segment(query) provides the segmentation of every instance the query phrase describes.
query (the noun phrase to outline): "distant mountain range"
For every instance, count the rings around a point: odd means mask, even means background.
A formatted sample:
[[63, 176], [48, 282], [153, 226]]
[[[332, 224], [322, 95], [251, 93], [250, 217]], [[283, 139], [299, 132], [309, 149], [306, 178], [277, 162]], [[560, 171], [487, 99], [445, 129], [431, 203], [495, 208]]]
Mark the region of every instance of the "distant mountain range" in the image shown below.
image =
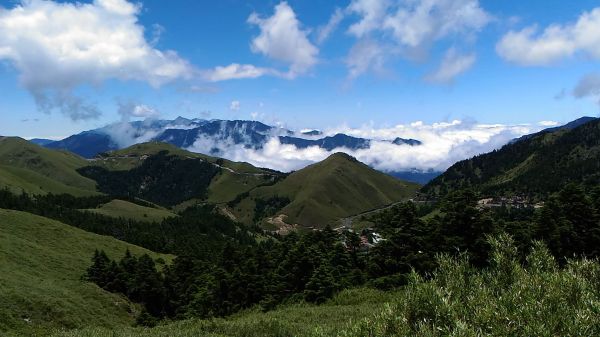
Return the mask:
[[[258, 150], [263, 148], [267, 143], [275, 138], [283, 145], [291, 145], [300, 150], [315, 147], [332, 152], [339, 152], [369, 149], [374, 140], [351, 136], [341, 133], [326, 135], [321, 130], [304, 130], [297, 132], [283, 128], [269, 125], [257, 121], [237, 120], [207, 120], [179, 117], [173, 120], [151, 120], [117, 123], [100, 128], [79, 133], [57, 141], [46, 139], [31, 139], [32, 143], [52, 149], [65, 150], [75, 153], [85, 158], [91, 159], [102, 153], [122, 149], [131, 145], [151, 141], [168, 143], [180, 148], [227, 158], [232, 146], [240, 146], [244, 148]], [[405, 172], [387, 172], [392, 176], [419, 183], [425, 183], [440, 173], [424, 172], [413, 170]], [[392, 144], [400, 146], [418, 146], [422, 144], [420, 140], [398, 137], [386, 141]], [[199, 144], [200, 148], [195, 147]]]
[[[329, 151], [340, 149], [356, 150], [369, 148], [372, 140], [350, 136], [341, 133], [330, 136], [324, 136], [320, 130], [313, 130], [297, 132], [255, 121], [237, 120], [212, 120], [190, 119], [179, 117], [173, 120], [162, 120], [140, 121], [113, 124], [105, 127], [80, 133], [58, 141], [43, 139], [31, 140], [37, 144], [49, 148], [67, 150], [87, 158], [92, 158], [100, 153], [119, 149], [138, 143], [149, 141], [155, 141], [168, 143], [184, 149], [191, 148], [198, 140], [211, 142], [216, 145], [208, 151], [213, 155], [225, 155], [218, 145], [223, 144], [241, 145], [246, 148], [261, 149], [272, 137], [278, 137], [280, 144], [293, 145], [300, 149], [316, 146]], [[389, 142], [398, 145], [418, 146], [422, 143], [417, 140], [397, 137]]]
[[[283, 225], [320, 226], [331, 224], [340, 218], [383, 206], [412, 197], [420, 185], [413, 183], [405, 182], [375, 170], [346, 154], [336, 153], [320, 162], [289, 174], [256, 167], [248, 164], [186, 151], [167, 143], [151, 142], [134, 145], [125, 149], [104, 153], [91, 160], [86, 160], [70, 152], [48, 149], [15, 137], [0, 137], [0, 189], [7, 188], [15, 193], [27, 192], [36, 195], [65, 193], [78, 196], [86, 196], [102, 194], [116, 197], [123, 196], [141, 199], [166, 207], [191, 204], [201, 202], [220, 206], [230, 217], [249, 225], [262, 221], [268, 225], [278, 227]], [[278, 220], [266, 223], [267, 219], [278, 216]]]

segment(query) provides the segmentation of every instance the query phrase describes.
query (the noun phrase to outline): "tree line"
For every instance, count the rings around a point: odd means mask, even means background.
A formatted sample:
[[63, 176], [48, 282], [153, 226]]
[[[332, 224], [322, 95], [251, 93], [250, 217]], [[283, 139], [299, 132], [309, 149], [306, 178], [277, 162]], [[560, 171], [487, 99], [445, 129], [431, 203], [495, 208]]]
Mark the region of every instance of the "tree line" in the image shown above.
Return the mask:
[[[353, 231], [337, 232], [327, 228], [319, 231], [295, 232], [284, 237], [268, 237], [246, 244], [227, 242], [212, 260], [190, 255], [178, 256], [173, 263], [158, 271], [147, 258], [143, 256], [143, 271], [147, 272], [155, 287], [151, 296], [139, 297], [137, 291], [139, 271], [116, 266], [125, 266], [132, 258], [129, 253], [120, 261], [109, 261], [104, 258], [98, 264], [96, 255], [86, 277], [106, 289], [125, 294], [134, 300], [145, 304], [149, 317], [177, 319], [182, 318], [224, 316], [255, 305], [267, 311], [281, 303], [301, 301], [323, 303], [341, 289], [365, 285], [387, 290], [407, 283], [409, 276], [414, 270], [427, 278], [437, 267], [436, 257], [440, 254], [463, 255], [477, 268], [486, 268], [490, 259], [489, 238], [505, 232], [515, 237], [523, 260], [535, 240], [544, 240], [559, 262], [577, 256], [598, 257], [600, 244], [600, 191], [586, 191], [578, 185], [567, 185], [563, 190], [552, 197], [541, 210], [508, 208], [484, 209], [477, 206], [478, 195], [470, 189], [453, 192], [439, 205], [436, 216], [422, 218], [417, 204], [410, 202], [401, 204], [377, 214], [370, 219], [385, 239], [369, 250], [364, 250], [358, 233]], [[134, 285], [133, 290], [122, 285]]]

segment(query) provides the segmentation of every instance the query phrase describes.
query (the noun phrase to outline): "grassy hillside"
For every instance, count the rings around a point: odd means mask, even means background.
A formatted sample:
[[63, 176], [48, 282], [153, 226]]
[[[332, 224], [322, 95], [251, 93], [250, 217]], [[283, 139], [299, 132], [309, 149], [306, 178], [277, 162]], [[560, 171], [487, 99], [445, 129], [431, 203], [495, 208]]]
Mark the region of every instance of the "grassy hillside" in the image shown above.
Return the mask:
[[288, 198], [292, 201], [276, 214], [287, 214], [286, 223], [310, 226], [323, 226], [339, 218], [356, 214], [408, 198], [412, 197], [418, 188], [418, 184], [403, 182], [373, 169], [351, 157], [342, 153], [336, 153], [323, 161], [309, 166], [293, 173], [275, 185], [262, 187], [253, 190], [249, 196], [233, 207], [233, 211], [245, 222], [251, 222], [253, 217], [257, 199], [268, 200], [276, 196]]
[[[21, 212], [0, 209], [0, 301], [0, 335], [8, 331], [20, 331], [26, 336], [32, 336], [52, 328], [75, 328], [87, 326], [120, 327], [133, 323], [136, 308], [123, 298], [106, 292], [91, 284], [80, 279], [84, 273], [96, 248], [104, 250], [114, 258], [120, 258], [128, 248], [136, 256], [147, 252], [156, 259], [160, 256], [139, 247], [125, 243], [109, 237], [97, 235], [45, 218]], [[162, 256], [168, 261], [170, 257]]]
[[182, 149], [168, 143], [156, 142], [149, 142], [134, 145], [124, 149], [113, 151], [100, 155], [93, 160], [94, 165], [99, 165], [111, 170], [128, 170], [138, 166], [143, 162], [143, 157], [148, 156], [155, 155], [162, 151], [166, 151], [170, 154], [185, 158], [197, 158], [226, 167], [241, 173], [262, 173], [266, 172], [245, 162], [235, 162], [228, 160], [188, 151]]
[[592, 185], [600, 184], [600, 120], [593, 120], [572, 129], [561, 129], [552, 132], [548, 131], [522, 138], [495, 151], [456, 163], [443, 174], [422, 188], [422, 193], [433, 198], [441, 197], [453, 190], [468, 187], [476, 189], [486, 195], [528, 195], [534, 198], [543, 198], [549, 194], [557, 191], [569, 182], [581, 183]]
[[78, 174], [76, 170], [88, 164], [86, 160], [71, 153], [46, 149], [20, 138], [10, 137], [0, 137], [0, 184], [14, 191], [24, 190], [28, 192], [37, 194], [54, 193], [68, 193], [76, 195], [89, 195], [95, 193], [95, 182]]
[[316, 306], [302, 304], [285, 306], [268, 313], [253, 311], [239, 314], [226, 319], [181, 321], [150, 329], [131, 328], [114, 331], [103, 329], [88, 329], [57, 334], [53, 337], [183, 337], [193, 336], [220, 337], [311, 337], [342, 336], [346, 337], [447, 336], [509, 336], [518, 337], [541, 336], [597, 336], [600, 332], [600, 290], [599, 286], [600, 266], [597, 261], [571, 261], [564, 269], [560, 269], [545, 247], [537, 244], [527, 258], [526, 268], [518, 262], [517, 251], [509, 237], [503, 236], [490, 242], [495, 249], [492, 255], [492, 267], [485, 270], [478, 270], [469, 265], [464, 257], [455, 258], [439, 257], [439, 268], [428, 281], [415, 274], [411, 275], [408, 285], [398, 291], [385, 293], [366, 289], [357, 289], [344, 291], [324, 305]]
[[177, 215], [165, 209], [146, 207], [126, 201], [115, 199], [95, 209], [88, 209], [88, 211], [112, 217], [123, 218], [141, 221], [159, 222], [168, 217], [176, 216]]
[[0, 188], [8, 188], [11, 192], [19, 194], [23, 191], [32, 194], [45, 194], [49, 193], [60, 194], [70, 194], [76, 196], [88, 196], [98, 194], [98, 193], [92, 190], [70, 186], [34, 171], [18, 167], [0, 165]]
[[219, 171], [213, 178], [207, 188], [205, 201], [212, 203], [224, 203], [233, 199], [239, 194], [250, 190], [258, 186], [266, 183], [283, 174], [274, 171], [258, 168], [243, 162], [236, 162], [183, 150], [170, 144], [157, 142], [151, 142], [134, 145], [128, 148], [103, 154], [92, 160], [90, 165], [99, 166], [112, 171], [126, 171], [140, 167], [148, 157], [156, 155], [164, 151], [170, 155], [176, 156], [182, 159], [196, 159], [210, 164]]

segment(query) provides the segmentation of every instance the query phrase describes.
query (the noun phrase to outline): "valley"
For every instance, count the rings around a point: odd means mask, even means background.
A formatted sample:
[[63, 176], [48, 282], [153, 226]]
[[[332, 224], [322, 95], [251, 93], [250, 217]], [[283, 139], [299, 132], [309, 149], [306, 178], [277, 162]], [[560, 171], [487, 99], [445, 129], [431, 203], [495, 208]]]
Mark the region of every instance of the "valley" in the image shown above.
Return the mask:
[[[568, 171], [540, 172], [532, 153], [557, 145], [565, 157], [571, 151], [581, 154], [581, 145], [569, 148], [581, 134], [593, 135], [598, 123], [594, 120], [571, 129], [558, 129], [526, 137], [489, 154], [457, 164], [424, 187], [382, 174], [343, 152], [334, 154], [325, 160], [289, 174], [183, 150], [167, 143], [149, 142], [86, 159], [65, 152], [46, 149], [17, 138], [2, 138], [0, 148], [5, 168], [0, 196], [0, 245], [2, 300], [6, 304], [0, 331], [15, 335], [68, 336], [204, 335], [240, 336], [244, 333], [260, 336], [296, 333], [300, 336], [334, 336], [341, 330], [356, 336], [386, 324], [390, 309], [411, 319], [411, 304], [407, 291], [435, 286], [441, 290], [450, 286], [439, 279], [414, 279], [435, 270], [439, 274], [443, 268], [465, 263], [483, 278], [488, 277], [482, 269], [494, 255], [489, 250], [492, 238], [508, 234], [506, 244], [520, 252], [540, 239], [547, 243], [539, 254], [552, 254], [560, 266], [574, 262], [563, 258], [571, 255], [599, 256], [600, 228], [595, 220], [600, 208], [593, 182], [584, 171], [573, 177], [581, 185], [542, 185], [534, 195], [512, 183], [522, 176], [553, 174], [553, 181]], [[456, 168], [475, 167], [470, 161], [481, 163], [476, 180], [458, 180], [454, 177], [474, 177]], [[589, 155], [579, 157], [589, 162], [594, 156], [595, 141], [588, 140]], [[496, 162], [514, 163], [519, 169], [508, 167], [494, 170]], [[130, 325], [159, 325], [150, 332]], [[472, 312], [455, 312], [468, 322]], [[494, 177], [492, 172], [502, 172], [511, 179]], [[144, 279], [153, 281], [144, 285], [130, 282]], [[442, 253], [458, 260], [439, 260]], [[461, 290], [476, 293], [481, 290], [466, 287]], [[598, 265], [589, 261], [593, 276]], [[99, 251], [106, 260], [91, 257]], [[529, 288], [525, 278], [515, 281]], [[522, 275], [541, 272], [521, 270]], [[576, 247], [561, 242], [578, 242]], [[464, 253], [453, 257], [455, 249]]]
[[600, 1], [377, 0], [269, 1], [0, 0], [0, 337], [600, 337]]

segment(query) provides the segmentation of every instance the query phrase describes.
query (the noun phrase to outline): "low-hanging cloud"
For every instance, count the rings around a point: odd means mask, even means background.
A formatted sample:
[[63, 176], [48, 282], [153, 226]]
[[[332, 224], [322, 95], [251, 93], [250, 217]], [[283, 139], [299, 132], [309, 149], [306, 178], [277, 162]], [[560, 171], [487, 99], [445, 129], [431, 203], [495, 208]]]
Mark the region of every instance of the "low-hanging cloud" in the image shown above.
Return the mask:
[[56, 1], [28, 0], [19, 3], [11, 9], [0, 8], [0, 60], [8, 60], [19, 73], [20, 82], [33, 96], [40, 109], [45, 112], [57, 110], [75, 120], [93, 119], [100, 115], [100, 111], [90, 102], [75, 94], [75, 90], [82, 85], [97, 86], [109, 79], [144, 81], [155, 87], [177, 79], [190, 78], [194, 71], [191, 65], [173, 51], [162, 51], [153, 47], [160, 35], [155, 29], [153, 41], [148, 42], [144, 35], [144, 27], [136, 20], [142, 6], [123, 0], [95, 0], [91, 3], [65, 3]]
[[[342, 126], [325, 130], [323, 136], [341, 133], [357, 137], [372, 139], [370, 148], [355, 150], [340, 148], [330, 151], [315, 146], [301, 149], [289, 144], [281, 144], [275, 134], [260, 148], [246, 147], [229, 140], [200, 137], [188, 150], [205, 153], [211, 153], [236, 161], [245, 161], [257, 166], [287, 171], [300, 169], [310, 164], [324, 159], [335, 152], [345, 152], [375, 168], [386, 172], [413, 170], [431, 170], [442, 171], [458, 161], [499, 148], [513, 139], [542, 129], [543, 125], [510, 125], [496, 124], [492, 125], [469, 123], [457, 120], [447, 123], [426, 124], [419, 122], [398, 125], [387, 128], [377, 128], [369, 125], [358, 128], [351, 128]], [[391, 144], [391, 141], [397, 137], [419, 139], [423, 144], [416, 146]]]

